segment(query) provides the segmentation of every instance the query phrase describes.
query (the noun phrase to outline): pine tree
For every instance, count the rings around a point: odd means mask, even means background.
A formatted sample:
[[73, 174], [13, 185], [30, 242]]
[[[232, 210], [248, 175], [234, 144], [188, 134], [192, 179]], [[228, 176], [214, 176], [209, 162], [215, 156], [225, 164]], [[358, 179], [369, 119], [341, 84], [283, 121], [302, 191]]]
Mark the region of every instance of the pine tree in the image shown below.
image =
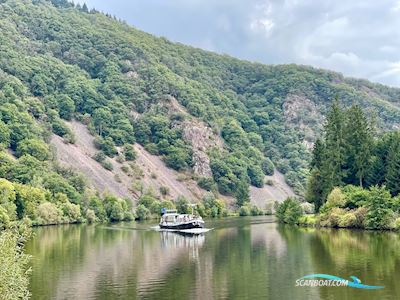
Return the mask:
[[312, 160], [310, 165], [311, 167], [311, 173], [307, 183], [306, 195], [305, 196], [306, 200], [311, 203], [314, 203], [316, 211], [319, 211], [319, 208], [323, 205], [324, 201], [323, 194], [323, 178], [321, 175], [321, 169], [323, 165], [325, 146], [321, 139], [317, 139], [314, 145], [312, 156]]
[[89, 11], [87, 6], [85, 2], [82, 7], [82, 11], [86, 13], [90, 12]]
[[345, 136], [346, 162], [346, 176], [345, 183], [363, 186], [364, 181], [370, 166], [371, 160], [371, 149], [373, 145], [372, 130], [371, 126], [361, 108], [354, 104], [346, 113], [346, 119], [344, 131]]
[[400, 191], [400, 137], [397, 133], [391, 144], [389, 150], [387, 160], [387, 169], [385, 178], [387, 187], [390, 191], [393, 196], [399, 195]]
[[344, 115], [339, 103], [338, 98], [336, 98], [332, 105], [331, 109], [327, 115], [327, 118], [325, 126], [325, 148], [323, 160], [323, 164], [321, 168], [321, 175], [324, 179], [323, 194], [324, 199], [334, 187], [342, 185], [345, 174], [344, 170], [345, 160], [345, 144], [343, 128], [344, 126]]

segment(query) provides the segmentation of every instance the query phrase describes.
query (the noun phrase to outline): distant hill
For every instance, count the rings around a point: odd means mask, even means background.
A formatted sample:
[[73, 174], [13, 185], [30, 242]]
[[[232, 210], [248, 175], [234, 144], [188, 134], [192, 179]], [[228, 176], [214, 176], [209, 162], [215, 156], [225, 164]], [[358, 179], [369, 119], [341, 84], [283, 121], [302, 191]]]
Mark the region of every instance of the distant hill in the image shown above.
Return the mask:
[[[95, 189], [126, 191], [120, 194], [136, 200], [145, 189], [153, 189], [161, 197], [169, 197], [165, 187], [170, 190], [170, 197], [183, 193], [188, 197], [200, 198], [206, 190], [218, 192], [228, 200], [234, 198], [240, 203], [246, 200], [250, 193], [261, 206], [263, 197], [282, 198], [294, 192], [279, 179], [281, 172], [296, 194], [303, 195], [310, 157], [310, 151], [323, 126], [325, 113], [336, 95], [345, 106], [359, 103], [376, 123], [380, 131], [400, 128], [400, 90], [362, 80], [347, 78], [338, 73], [300, 65], [280, 65], [274, 66], [252, 63], [175, 43], [147, 34], [109, 16], [74, 5], [64, 0], [0, 0], [0, 141], [3, 145], [2, 160], [20, 166], [20, 174], [0, 167], [0, 176], [10, 180], [65, 193], [80, 200], [86, 192], [64, 168], [68, 165], [85, 174]], [[95, 147], [85, 154], [76, 141], [80, 136], [67, 123], [85, 124], [92, 135]], [[106, 187], [95, 182], [105, 181], [93, 177], [101, 171], [86, 172], [93, 163], [109, 169], [109, 176], [124, 187]], [[172, 179], [168, 171], [157, 173], [146, 162], [144, 155], [157, 155], [164, 167], [176, 170]], [[42, 158], [36, 145], [48, 145], [51, 139], [54, 149]], [[92, 160], [78, 165], [73, 161], [75, 152], [68, 153], [74, 146], [83, 155], [80, 159]], [[264, 185], [267, 177], [278, 181], [275, 186]], [[164, 187], [160, 183], [168, 179], [173, 180]], [[59, 179], [59, 184], [52, 184], [55, 176]], [[61, 139], [73, 145], [62, 145]], [[51, 133], [60, 136], [51, 138]], [[57, 156], [65, 155], [58, 161]], [[60, 181], [64, 187], [60, 190]]]

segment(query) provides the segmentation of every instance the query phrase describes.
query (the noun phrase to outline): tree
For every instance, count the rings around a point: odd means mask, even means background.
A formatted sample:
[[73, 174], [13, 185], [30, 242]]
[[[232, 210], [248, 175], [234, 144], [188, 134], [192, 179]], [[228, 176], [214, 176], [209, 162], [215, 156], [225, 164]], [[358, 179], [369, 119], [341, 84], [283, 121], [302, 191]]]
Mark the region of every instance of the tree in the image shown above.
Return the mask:
[[372, 133], [372, 128], [365, 115], [359, 106], [353, 105], [346, 113], [345, 134], [346, 154], [347, 158], [346, 162], [346, 166], [348, 170], [346, 178], [346, 184], [358, 184], [362, 187], [371, 163], [371, 149], [373, 145]]
[[28, 154], [32, 156], [41, 161], [44, 161], [49, 159], [50, 155], [49, 149], [47, 144], [46, 144], [40, 140], [36, 139], [25, 139], [19, 143], [17, 148], [16, 151], [17, 156], [20, 157], [24, 155]]
[[324, 179], [324, 194], [323, 198], [325, 198], [332, 189], [337, 186], [341, 186], [343, 184], [343, 180], [345, 173], [343, 168], [345, 163], [345, 143], [343, 127], [344, 127], [344, 117], [343, 112], [339, 105], [338, 98], [336, 98], [332, 105], [331, 110], [328, 112], [326, 122], [324, 129], [325, 133], [325, 148], [321, 170], [321, 174]]
[[71, 120], [75, 111], [75, 104], [73, 100], [67, 95], [60, 95], [57, 100], [58, 100], [58, 104], [59, 112], [60, 117], [66, 120]]
[[394, 221], [394, 212], [388, 207], [391, 201], [391, 197], [389, 192], [384, 186], [382, 187], [374, 186], [376, 187], [371, 187], [370, 192], [369, 202], [367, 205], [368, 211], [365, 220], [365, 225], [367, 229], [389, 229]]
[[299, 202], [296, 199], [289, 197], [281, 203], [278, 206], [276, 210], [276, 218], [277, 218], [279, 222], [293, 225], [298, 223], [300, 217], [302, 216], [303, 212]]
[[237, 206], [241, 207], [242, 206], [246, 203], [250, 201], [249, 189], [249, 185], [245, 182], [244, 181], [240, 181], [236, 188], [235, 195]]
[[387, 162], [387, 169], [385, 178], [387, 187], [392, 195], [395, 196], [400, 193], [400, 138], [396, 138], [398, 139], [394, 139], [388, 151]]
[[8, 127], [4, 122], [0, 120], [0, 149], [2, 145], [3, 148], [8, 148], [10, 145], [10, 131]]

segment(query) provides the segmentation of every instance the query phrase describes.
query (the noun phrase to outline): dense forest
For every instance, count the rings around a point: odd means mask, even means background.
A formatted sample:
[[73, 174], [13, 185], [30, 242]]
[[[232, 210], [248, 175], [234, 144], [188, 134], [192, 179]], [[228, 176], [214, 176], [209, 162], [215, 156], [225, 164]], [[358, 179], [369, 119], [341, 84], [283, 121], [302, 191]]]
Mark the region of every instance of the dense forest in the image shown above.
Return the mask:
[[[399, 102], [400, 90], [365, 81], [345, 78], [340, 74], [304, 66], [290, 65], [268, 66], [224, 56], [178, 44], [144, 33], [110, 16], [64, 0], [0, 0], [0, 146], [0, 186], [1, 190], [0, 223], [5, 224], [16, 219], [28, 218], [35, 224], [50, 224], [91, 220], [129, 220], [136, 216], [130, 214], [132, 202], [109, 195], [101, 196], [87, 189], [85, 178], [70, 169], [60, 166], [48, 142], [52, 133], [61, 136], [66, 143], [74, 143], [74, 135], [64, 121], [75, 119], [86, 124], [96, 139], [96, 146], [100, 152], [95, 158], [108, 169], [107, 157], [121, 156], [121, 159], [134, 160], [136, 155], [130, 146], [137, 141], [151, 153], [161, 156], [168, 167], [191, 173], [193, 165], [193, 150], [178, 125], [188, 116], [179, 113], [167, 114], [164, 100], [173, 97], [194, 118], [204, 121], [224, 142], [224, 148], [208, 149], [212, 177], [196, 179], [203, 189], [235, 197], [239, 206], [249, 201], [249, 186], [263, 187], [265, 176], [279, 170], [298, 195], [304, 197], [310, 162], [314, 165], [311, 180], [318, 180], [317, 160], [312, 160], [310, 147], [322, 133], [324, 117], [336, 95], [345, 107], [355, 104], [366, 108], [365, 113], [374, 123], [377, 134], [396, 127], [400, 118]], [[363, 163], [349, 166], [356, 171], [343, 179], [347, 183], [373, 184], [383, 178], [370, 179]], [[225, 207], [209, 194], [202, 208], [209, 214], [224, 214]], [[141, 199], [143, 203], [138, 213], [145, 216], [160, 205], [156, 198], [149, 201]], [[324, 183], [322, 195], [316, 203], [318, 207], [331, 187], [340, 182], [336, 177]], [[175, 204], [185, 208], [187, 200], [181, 199]]]
[[392, 131], [377, 136], [373, 121], [366, 116], [358, 105], [354, 105], [349, 108], [343, 108], [336, 99], [327, 115], [322, 137], [317, 140], [314, 146], [310, 165], [311, 169], [306, 192], [306, 200], [314, 204], [317, 216], [303, 216], [303, 210], [297, 200], [289, 198], [277, 207], [277, 218], [286, 223], [334, 227], [346, 227], [374, 229], [400, 229], [400, 131]]

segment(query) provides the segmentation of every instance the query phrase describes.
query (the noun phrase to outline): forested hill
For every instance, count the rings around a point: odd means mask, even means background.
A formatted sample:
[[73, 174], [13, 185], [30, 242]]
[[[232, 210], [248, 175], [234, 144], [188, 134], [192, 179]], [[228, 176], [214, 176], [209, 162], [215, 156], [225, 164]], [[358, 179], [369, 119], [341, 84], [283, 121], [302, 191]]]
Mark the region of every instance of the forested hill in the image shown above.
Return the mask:
[[[248, 62], [174, 43], [145, 33], [102, 13], [72, 4], [64, 0], [0, 0], [0, 137], [4, 150], [9, 149], [17, 161], [4, 151], [1, 158], [10, 165], [1, 164], [0, 175], [10, 181], [44, 188], [54, 194], [61, 192], [76, 204], [85, 190], [73, 174], [56, 167], [50, 162], [53, 157], [46, 147], [52, 132], [73, 143], [74, 137], [65, 121], [75, 119], [87, 125], [94, 136], [97, 148], [101, 150], [96, 159], [110, 169], [104, 154], [110, 157], [118, 155], [127, 159], [134, 159], [134, 152], [129, 145], [138, 142], [149, 152], [160, 156], [168, 167], [193, 175], [202, 188], [234, 196], [240, 204], [248, 199], [248, 185], [263, 187], [265, 175], [271, 175], [276, 168], [285, 175], [286, 180], [298, 194], [302, 194], [309, 168], [310, 150], [323, 125], [324, 115], [336, 95], [344, 106], [358, 103], [375, 121], [381, 130], [398, 128], [400, 121], [400, 90], [362, 80], [348, 79], [335, 72], [294, 65], [271, 66]], [[199, 145], [195, 143], [199, 136], [194, 130], [199, 123], [210, 130], [208, 140]]]

